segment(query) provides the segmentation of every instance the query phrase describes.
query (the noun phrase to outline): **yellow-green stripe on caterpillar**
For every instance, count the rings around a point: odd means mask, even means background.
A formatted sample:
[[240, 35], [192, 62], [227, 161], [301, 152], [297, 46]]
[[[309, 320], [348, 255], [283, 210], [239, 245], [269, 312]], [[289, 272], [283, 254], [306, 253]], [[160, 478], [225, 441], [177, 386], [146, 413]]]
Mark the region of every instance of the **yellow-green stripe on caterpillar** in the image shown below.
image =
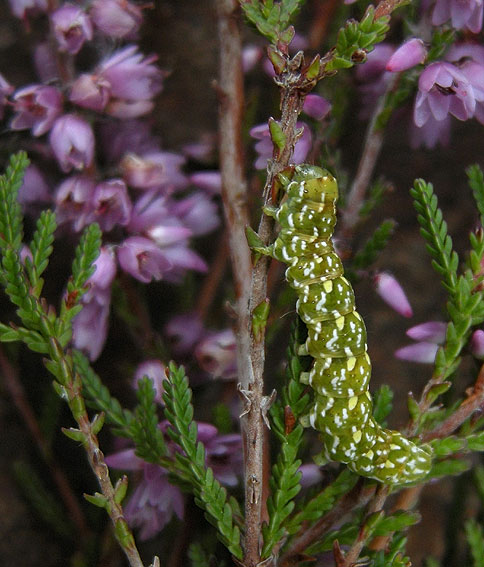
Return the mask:
[[345, 279], [342, 263], [335, 250], [331, 239], [336, 221], [337, 182], [329, 172], [319, 167], [308, 165], [299, 165], [287, 169], [278, 176], [276, 184], [286, 192], [288, 198], [277, 208], [266, 208], [264, 212], [279, 221], [281, 229], [275, 243], [268, 247], [255, 249], [287, 264], [286, 279], [298, 294], [297, 312], [307, 326], [308, 336], [300, 354], [310, 355], [314, 360], [310, 371], [301, 374], [300, 381], [309, 384], [314, 391], [314, 402], [304, 421], [319, 431], [323, 446], [323, 455], [326, 459], [344, 463], [357, 474], [374, 479], [386, 484], [403, 484], [417, 481], [427, 475], [431, 467], [432, 451], [428, 445], [419, 445], [405, 438], [400, 432], [382, 428], [372, 416], [373, 403], [368, 389], [371, 373], [371, 363], [367, 353], [366, 330], [363, 320], [356, 310], [352, 285]]

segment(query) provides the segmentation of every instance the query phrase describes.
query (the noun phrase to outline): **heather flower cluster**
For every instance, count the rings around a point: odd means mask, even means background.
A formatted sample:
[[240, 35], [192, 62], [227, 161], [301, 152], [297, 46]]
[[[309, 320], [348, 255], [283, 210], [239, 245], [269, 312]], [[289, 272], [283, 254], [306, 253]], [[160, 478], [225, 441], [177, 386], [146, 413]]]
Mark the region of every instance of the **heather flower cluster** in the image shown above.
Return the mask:
[[[362, 99], [361, 118], [368, 118], [376, 104], [377, 99], [383, 94], [390, 83], [392, 74], [414, 69], [420, 65], [416, 96], [413, 107], [413, 117], [410, 127], [411, 146], [416, 147], [423, 145], [430, 149], [439, 143], [447, 145], [450, 140], [451, 116], [462, 121], [474, 118], [484, 125], [484, 56], [483, 47], [468, 39], [451, 47], [444, 55], [442, 60], [427, 61], [427, 44], [419, 38], [414, 37], [406, 41], [397, 49], [392, 45], [385, 43], [379, 44], [368, 56], [368, 61], [357, 70]], [[437, 0], [428, 13], [423, 13], [422, 17], [428, 17], [434, 26], [451, 25], [456, 29], [477, 34], [482, 30], [483, 0], [470, 1], [452, 0]]]
[[[206, 272], [207, 266], [203, 258], [191, 248], [192, 239], [214, 230], [220, 221], [215, 199], [220, 189], [219, 172], [188, 176], [183, 170], [186, 160], [184, 155], [165, 151], [142, 118], [153, 110], [155, 97], [162, 91], [165, 73], [156, 65], [156, 55], [144, 55], [134, 41], [144, 17], [141, 6], [126, 0], [96, 0], [85, 7], [66, 1], [53, 10], [48, 3], [9, 0], [13, 13], [26, 22], [44, 13], [47, 17], [56, 42], [55, 50], [48, 42], [38, 44], [33, 59], [39, 81], [25, 86], [11, 84], [6, 76], [0, 75], [0, 117], [9, 131], [26, 131], [39, 140], [31, 153], [32, 162], [20, 192], [20, 198], [26, 212], [35, 214], [44, 206], [54, 207], [59, 225], [66, 231], [79, 232], [90, 223], [97, 222], [104, 233], [104, 249], [96, 264], [97, 270], [90, 280], [90, 289], [83, 299], [84, 309], [74, 322], [74, 344], [94, 360], [100, 355], [107, 335], [111, 285], [119, 269], [145, 284], [160, 279], [178, 284], [187, 271]], [[87, 70], [78, 71], [77, 59], [89, 43], [103, 38], [111, 43], [111, 49]], [[58, 174], [52, 174], [52, 165], [56, 165]], [[64, 54], [60, 59], [54, 51]]]

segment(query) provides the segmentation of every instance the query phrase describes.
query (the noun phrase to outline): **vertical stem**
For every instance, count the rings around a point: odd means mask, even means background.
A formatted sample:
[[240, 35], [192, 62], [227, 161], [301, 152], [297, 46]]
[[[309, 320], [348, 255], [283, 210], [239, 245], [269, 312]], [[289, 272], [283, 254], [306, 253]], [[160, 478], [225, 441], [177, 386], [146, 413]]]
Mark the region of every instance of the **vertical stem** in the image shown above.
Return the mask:
[[[244, 440], [245, 482], [245, 515], [244, 564], [248, 567], [255, 567], [260, 560], [259, 544], [262, 502], [261, 493], [263, 474], [263, 427], [261, 409], [263, 387], [262, 372], [255, 372], [253, 366], [257, 364], [258, 369], [263, 366], [263, 340], [253, 351], [250, 327], [250, 314], [253, 307], [258, 304], [250, 300], [252, 273], [251, 258], [245, 235], [245, 228], [249, 223], [246, 200], [247, 188], [244, 176], [243, 151], [241, 132], [243, 109], [243, 75], [241, 63], [242, 40], [240, 30], [240, 14], [237, 0], [216, 0], [218, 15], [218, 29], [220, 45], [219, 103], [220, 166], [222, 178], [222, 196], [228, 233], [235, 289], [237, 320], [236, 325], [238, 370], [240, 387], [247, 397], [246, 418], [242, 423], [242, 432]], [[256, 294], [265, 300], [265, 283], [261, 282], [262, 293]], [[251, 357], [256, 353], [256, 361]]]

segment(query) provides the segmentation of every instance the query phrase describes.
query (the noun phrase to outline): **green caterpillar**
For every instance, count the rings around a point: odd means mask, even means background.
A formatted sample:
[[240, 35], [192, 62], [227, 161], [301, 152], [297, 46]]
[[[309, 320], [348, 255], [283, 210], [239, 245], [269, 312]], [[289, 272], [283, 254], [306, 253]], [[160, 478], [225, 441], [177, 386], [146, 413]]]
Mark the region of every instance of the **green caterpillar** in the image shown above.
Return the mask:
[[336, 221], [337, 181], [328, 171], [312, 165], [299, 165], [288, 169], [278, 176], [276, 184], [287, 193], [287, 199], [279, 208], [268, 207], [263, 211], [277, 220], [282, 228], [275, 242], [269, 247], [255, 249], [288, 264], [286, 279], [298, 294], [297, 312], [307, 326], [308, 337], [299, 354], [311, 356], [314, 360], [311, 370], [301, 374], [300, 380], [314, 388], [314, 403], [303, 421], [318, 430], [324, 447], [323, 455], [326, 459], [346, 463], [351, 470], [363, 476], [372, 478], [386, 484], [403, 484], [416, 481], [427, 475], [431, 467], [432, 451], [428, 445], [417, 445], [398, 432], [382, 428], [372, 416], [372, 400], [368, 390], [371, 373], [371, 364], [367, 351], [365, 324], [355, 308], [354, 292], [350, 283], [343, 277], [344, 269], [331, 240]]

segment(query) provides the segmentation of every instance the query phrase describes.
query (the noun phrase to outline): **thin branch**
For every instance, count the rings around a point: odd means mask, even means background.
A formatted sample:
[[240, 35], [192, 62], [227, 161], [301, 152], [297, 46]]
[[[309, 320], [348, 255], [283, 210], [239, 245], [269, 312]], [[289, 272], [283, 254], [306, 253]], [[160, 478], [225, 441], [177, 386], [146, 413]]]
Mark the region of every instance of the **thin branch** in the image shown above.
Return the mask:
[[359, 213], [378, 159], [382, 148], [384, 136], [384, 130], [378, 126], [379, 118], [386, 104], [387, 96], [391, 91], [395, 85], [398, 75], [394, 74], [387, 86], [385, 93], [381, 96], [373, 113], [372, 118], [368, 126], [362, 153], [359, 163], [356, 175], [352, 184], [347, 200], [346, 208], [342, 215], [340, 229], [347, 237], [350, 234], [357, 223], [359, 218]]

